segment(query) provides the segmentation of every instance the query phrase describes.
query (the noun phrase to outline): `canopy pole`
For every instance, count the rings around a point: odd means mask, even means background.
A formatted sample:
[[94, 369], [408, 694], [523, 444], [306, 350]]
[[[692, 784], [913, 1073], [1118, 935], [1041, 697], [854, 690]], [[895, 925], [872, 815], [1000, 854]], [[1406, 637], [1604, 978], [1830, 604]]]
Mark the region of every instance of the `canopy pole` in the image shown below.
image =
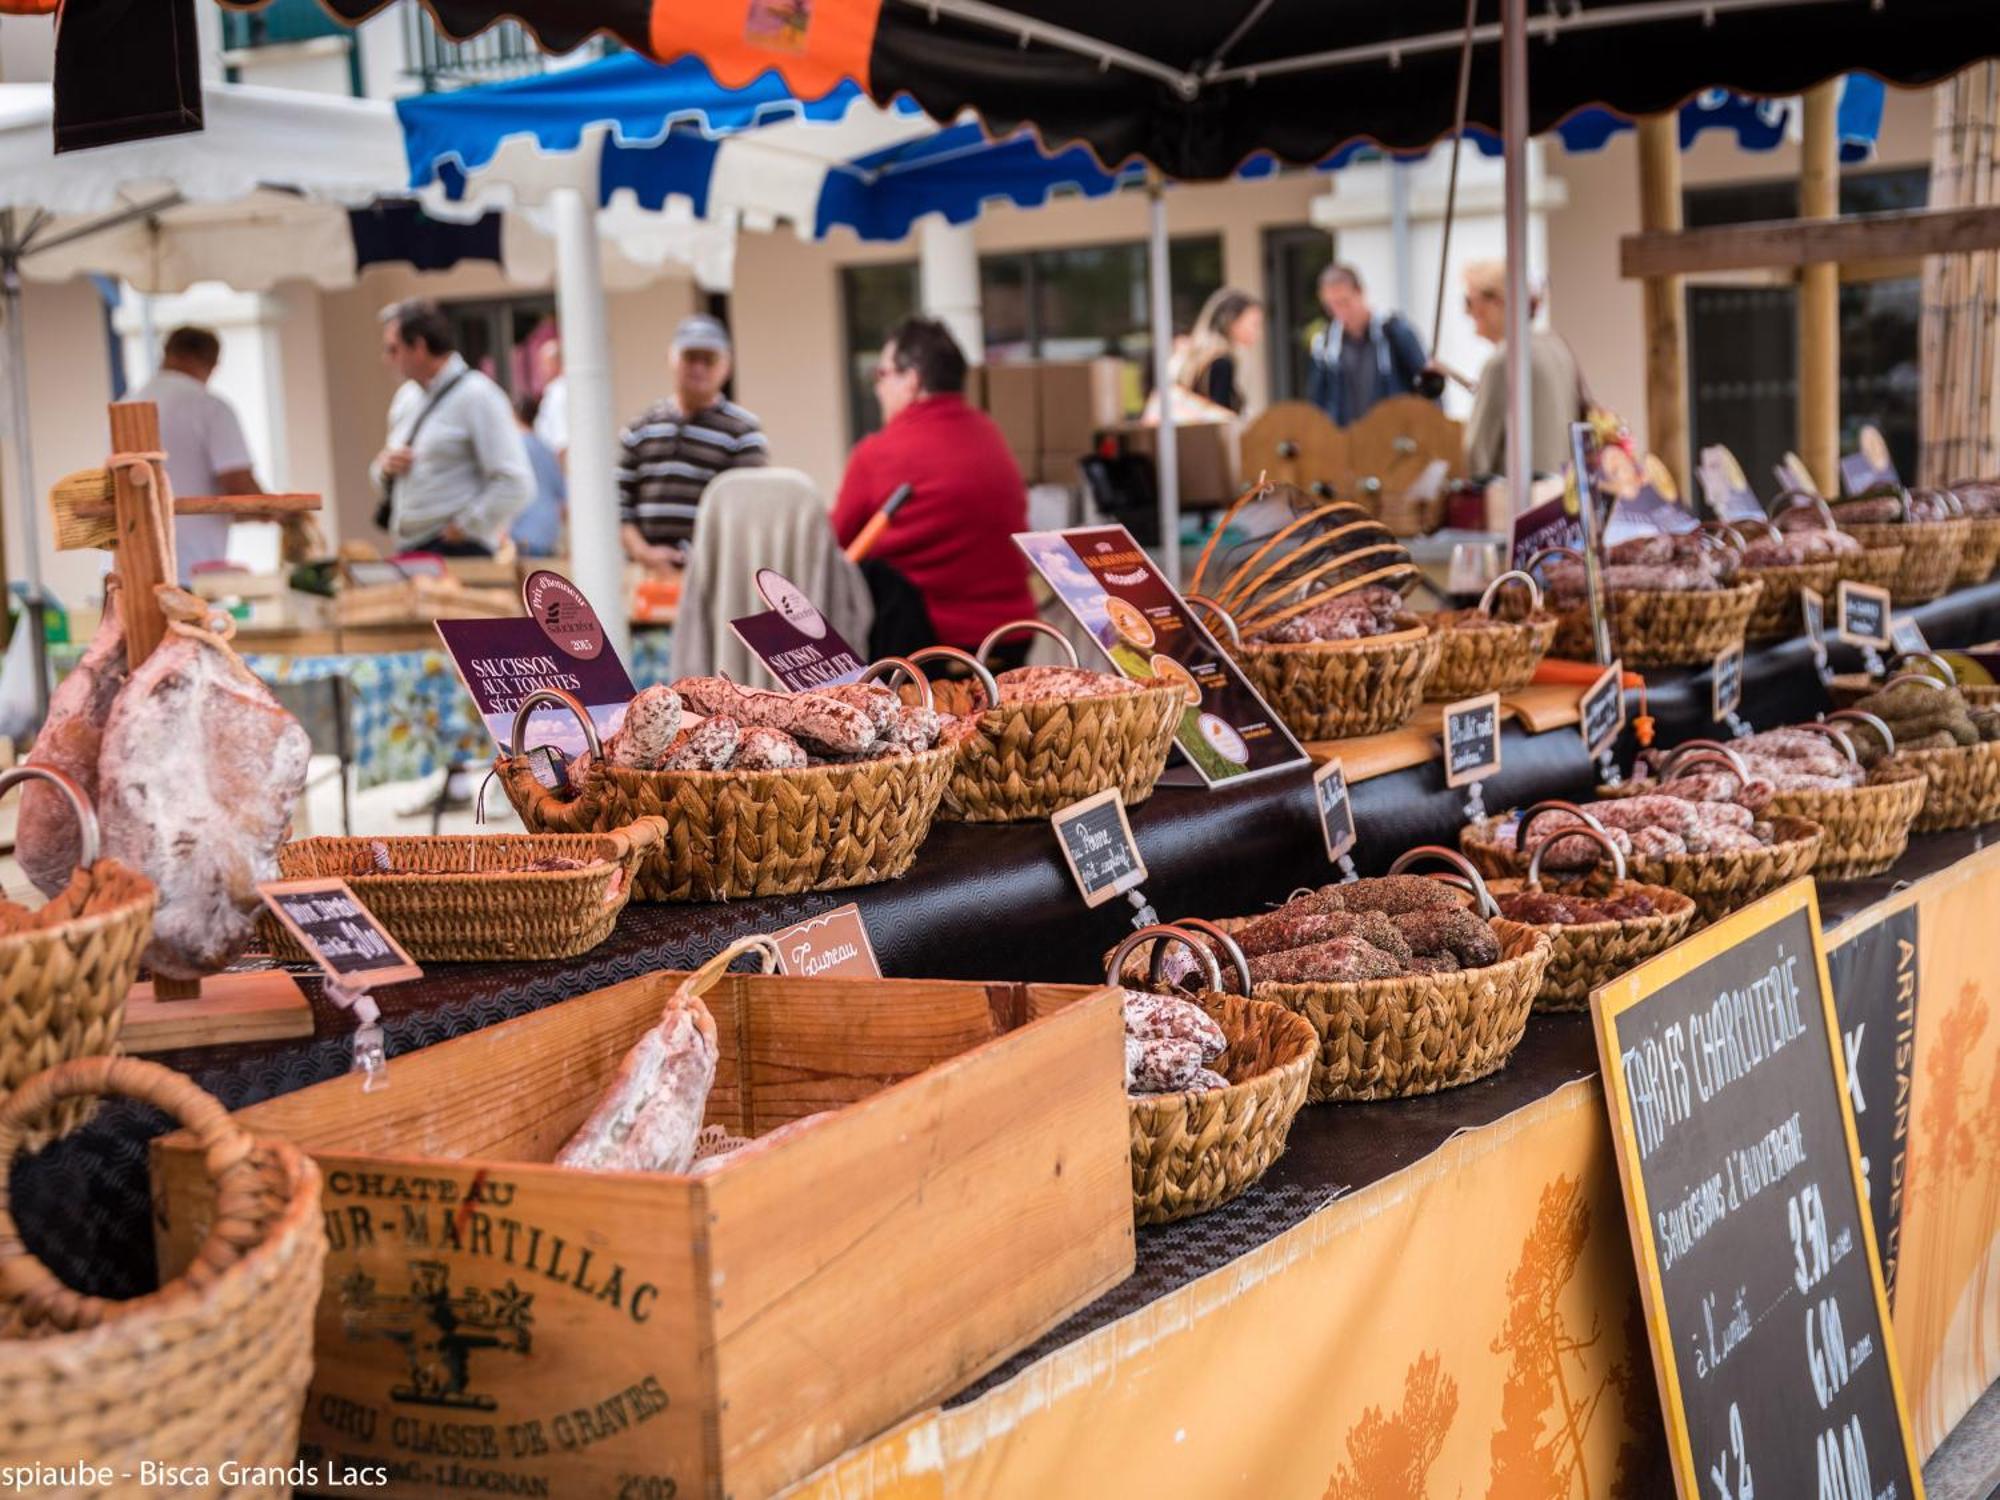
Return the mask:
[[557, 262], [557, 299], [570, 426], [567, 468], [571, 576], [603, 621], [607, 640], [625, 661], [631, 660], [614, 458], [616, 440], [607, 321], [596, 210], [578, 189], [563, 187], [550, 192]]
[[38, 729], [46, 716], [49, 692], [44, 614], [45, 608], [30, 423], [26, 342], [22, 318], [23, 302], [19, 244], [15, 234], [15, 211], [0, 213], [0, 310], [4, 317], [7, 356], [8, 428], [15, 460], [15, 503], [8, 508], [19, 521], [20, 573], [28, 585], [23, 609], [24, 627], [30, 630], [34, 670], [34, 722]]
[[1507, 383], [1506, 444], [1508, 487], [1512, 515], [1522, 514], [1529, 506], [1533, 473], [1530, 339], [1533, 322], [1528, 273], [1528, 77], [1526, 0], [1502, 0], [1502, 103], [1505, 177], [1504, 190], [1507, 280], [1505, 321]]
[[1148, 181], [1149, 211], [1149, 276], [1154, 382], [1159, 408], [1156, 450], [1156, 482], [1160, 527], [1159, 560], [1164, 577], [1177, 589], [1180, 583], [1180, 497], [1177, 434], [1173, 407], [1171, 290], [1168, 228], [1163, 183], [1156, 173]]
[[[1826, 494], [1838, 494], [1839, 420], [1839, 265], [1822, 261], [1802, 268], [1798, 302], [1799, 454]], [[1839, 84], [1837, 80], [1814, 87], [1804, 94], [1802, 167], [1799, 193], [1800, 219], [1835, 219], [1839, 215], [1837, 117]]]

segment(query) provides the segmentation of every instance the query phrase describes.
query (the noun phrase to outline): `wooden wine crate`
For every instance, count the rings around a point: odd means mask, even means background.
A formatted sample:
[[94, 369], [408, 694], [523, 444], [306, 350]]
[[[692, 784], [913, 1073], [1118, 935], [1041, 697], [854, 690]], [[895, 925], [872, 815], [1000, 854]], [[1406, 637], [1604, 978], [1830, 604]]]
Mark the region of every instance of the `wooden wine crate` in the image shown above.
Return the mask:
[[[677, 1176], [582, 1172], [549, 1165], [682, 977], [662, 972], [390, 1061], [388, 1086], [367, 1094], [347, 1076], [239, 1112], [254, 1135], [289, 1137], [321, 1164], [329, 1248], [302, 1444], [309, 1461], [388, 1468], [389, 1489], [327, 1486], [329, 1493], [434, 1497], [464, 1492], [590, 1497], [763, 1496], [970, 1381], [1130, 1274], [1134, 1249], [1120, 1001], [1109, 989], [726, 976], [705, 997], [717, 1021], [721, 1058], [708, 1121], [757, 1140], [705, 1173]], [[184, 1266], [205, 1230], [212, 1199], [187, 1137], [155, 1142], [153, 1172], [163, 1276]]]

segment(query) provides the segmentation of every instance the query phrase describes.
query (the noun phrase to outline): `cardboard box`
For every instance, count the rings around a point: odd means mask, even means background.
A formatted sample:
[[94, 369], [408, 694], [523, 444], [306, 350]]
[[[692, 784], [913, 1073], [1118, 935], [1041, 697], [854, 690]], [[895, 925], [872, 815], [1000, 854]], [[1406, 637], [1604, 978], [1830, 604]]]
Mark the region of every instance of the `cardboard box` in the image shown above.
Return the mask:
[[[387, 1486], [322, 1484], [329, 1493], [430, 1500], [458, 1466], [477, 1472], [480, 1490], [598, 1500], [633, 1494], [713, 1500], [769, 1494], [977, 1377], [1128, 1276], [1133, 1265], [1132, 1179], [1120, 999], [1108, 988], [727, 975], [706, 994], [721, 1054], [707, 1119], [753, 1141], [701, 1174], [653, 1175], [561, 1169], [551, 1163], [684, 976], [659, 972], [390, 1060], [386, 1087], [367, 1093], [347, 1075], [252, 1107], [235, 1116], [254, 1136], [289, 1138], [321, 1166], [329, 1243], [302, 1444], [390, 1468]], [[152, 1143], [162, 1272], [177, 1276], [207, 1232], [215, 1196], [193, 1137], [187, 1131]]]
[[1008, 446], [1020, 464], [1026, 458], [1025, 467], [1033, 467], [1043, 447], [1040, 437], [1039, 379], [1040, 367], [1031, 363], [1011, 363], [986, 366], [984, 385], [987, 412], [999, 427]]
[[1039, 384], [1040, 445], [1042, 452], [1079, 454], [1089, 451], [1097, 432], [1118, 425], [1126, 416], [1127, 361], [1112, 356], [1083, 361], [1043, 363], [1040, 367]]
[[[1176, 425], [1179, 491], [1183, 508], [1228, 504], [1238, 492], [1240, 463], [1239, 426], [1234, 420], [1225, 422], [1183, 423]], [[1136, 421], [1119, 425], [1116, 431], [1126, 452], [1156, 458], [1158, 450], [1158, 427]]]

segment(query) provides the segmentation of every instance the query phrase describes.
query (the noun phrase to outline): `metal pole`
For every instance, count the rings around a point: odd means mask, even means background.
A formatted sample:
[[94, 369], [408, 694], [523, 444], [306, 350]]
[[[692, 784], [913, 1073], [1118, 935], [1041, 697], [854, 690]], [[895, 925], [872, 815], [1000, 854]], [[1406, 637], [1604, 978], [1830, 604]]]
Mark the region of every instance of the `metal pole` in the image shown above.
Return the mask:
[[30, 629], [35, 671], [34, 694], [36, 725], [45, 717], [49, 692], [37, 500], [32, 455], [25, 334], [22, 322], [22, 289], [14, 213], [10, 210], [0, 215], [0, 301], [4, 301], [7, 349], [10, 435], [14, 451], [17, 494], [11, 510], [20, 522], [20, 571], [28, 586], [24, 604], [24, 628]]
[[1159, 399], [1156, 470], [1160, 526], [1159, 561], [1163, 574], [1176, 589], [1180, 582], [1180, 500], [1177, 439], [1172, 400], [1171, 356], [1173, 339], [1168, 231], [1163, 185], [1156, 175], [1148, 183], [1150, 225], [1149, 276], [1155, 392]]
[[1506, 419], [1508, 493], [1514, 515], [1528, 509], [1533, 472], [1530, 343], [1532, 312], [1529, 301], [1527, 200], [1528, 192], [1528, 80], [1526, 0], [1502, 0], [1502, 101], [1505, 179], [1505, 238], [1507, 280], [1505, 332], [1508, 404]]
[[615, 467], [616, 429], [596, 205], [575, 188], [564, 187], [550, 193], [557, 259], [557, 299], [570, 425], [568, 456], [569, 527], [572, 579], [593, 605], [614, 648], [629, 662], [630, 651]]

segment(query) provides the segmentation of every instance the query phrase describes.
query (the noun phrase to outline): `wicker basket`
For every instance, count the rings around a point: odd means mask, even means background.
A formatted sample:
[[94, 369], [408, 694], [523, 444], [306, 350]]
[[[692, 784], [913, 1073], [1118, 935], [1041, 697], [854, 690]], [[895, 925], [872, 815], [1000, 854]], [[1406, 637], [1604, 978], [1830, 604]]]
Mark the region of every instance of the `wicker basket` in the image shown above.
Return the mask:
[[1893, 763], [1922, 771], [1930, 786], [1922, 809], [1913, 822], [1913, 831], [1926, 833], [1974, 828], [2000, 819], [2000, 740], [1965, 746], [1920, 750], [1898, 750]]
[[535, 833], [609, 832], [651, 815], [666, 818], [670, 834], [641, 860], [634, 898], [643, 901], [713, 901], [846, 888], [900, 877], [909, 868], [932, 823], [958, 752], [956, 743], [909, 756], [784, 771], [640, 771], [594, 762], [580, 795], [567, 800], [539, 783], [525, 758], [503, 757], [496, 763], [501, 784], [528, 829]]
[[[2000, 707], [2000, 684], [1979, 684], [1959, 683], [1958, 690], [1969, 708]], [[1871, 683], [1870, 690], [1877, 686]]]
[[1246, 643], [1231, 649], [1251, 682], [1297, 736], [1307, 740], [1343, 739], [1387, 732], [1403, 725], [1420, 705], [1439, 652], [1439, 638], [1416, 615], [1404, 615], [1405, 627], [1391, 634], [1351, 641], [1284, 644]]
[[[300, 1419], [309, 1380], [325, 1247], [318, 1167], [287, 1143], [253, 1140], [189, 1080], [155, 1064], [125, 1057], [69, 1061], [22, 1086], [0, 1110], [0, 1466], [85, 1463], [114, 1474], [138, 1474], [141, 1461], [208, 1468], [213, 1480], [172, 1489], [183, 1496], [280, 1497], [292, 1494], [288, 1483], [222, 1484], [221, 1460], [281, 1471], [297, 1459]], [[163, 1109], [196, 1132], [218, 1189], [213, 1226], [188, 1272], [151, 1294], [118, 1304], [81, 1295], [64, 1286], [24, 1249], [8, 1206], [8, 1170], [25, 1145], [25, 1125], [59, 1100], [87, 1099], [106, 1093], [123, 1094]], [[63, 1495], [128, 1496], [138, 1491], [133, 1478], [114, 1478], [109, 1485], [61, 1488]]]
[[[1503, 1067], [1522, 1035], [1549, 958], [1550, 942], [1539, 930], [1497, 918], [1492, 925], [1502, 947], [1501, 961], [1485, 968], [1344, 983], [1257, 984], [1256, 998], [1278, 1003], [1306, 1018], [1319, 1038], [1307, 1103], [1411, 1097], [1471, 1082]], [[1230, 919], [1217, 924], [1232, 931], [1250, 919]]]
[[1827, 598], [1831, 597], [1840, 575], [1841, 559], [1827, 558], [1816, 561], [1798, 564], [1745, 569], [1745, 575], [1762, 583], [1763, 589], [1746, 628], [1746, 639], [1753, 641], [1787, 638], [1803, 631], [1801, 592], [1809, 587]]
[[1907, 606], [1930, 601], [1944, 594], [1951, 586], [1970, 535], [1972, 521], [1962, 518], [1910, 523], [1849, 524], [1841, 528], [1858, 539], [1867, 550], [1901, 544], [1904, 552], [1896, 576], [1888, 584], [1894, 606]]
[[943, 817], [967, 822], [1002, 822], [1043, 818], [1070, 804], [1114, 786], [1120, 788], [1127, 807], [1149, 798], [1164, 767], [1187, 702], [1183, 687], [1166, 682], [1136, 692], [1010, 704], [981, 712], [970, 735], [964, 740], [944, 794]]
[[1846, 581], [1892, 590], [1901, 571], [1904, 553], [1901, 541], [1888, 545], [1867, 545], [1858, 553], [1844, 554], [1835, 559], [1838, 565], [1836, 583]]
[[1975, 516], [1967, 518], [1968, 534], [1952, 584], [1956, 588], [1970, 587], [1986, 582], [2000, 564], [2000, 516]]
[[1130, 1100], [1131, 1156], [1135, 1220], [1140, 1225], [1169, 1223], [1217, 1208], [1250, 1188], [1282, 1152], [1293, 1119], [1305, 1101], [1317, 1046], [1311, 1025], [1281, 1005], [1224, 994], [1208, 994], [1199, 1001], [1228, 1037], [1228, 1049], [1214, 1068], [1231, 1081], [1228, 1088], [1167, 1095], [1134, 1097]]
[[[287, 844], [279, 853], [284, 879], [340, 876], [411, 956], [419, 962], [559, 959], [581, 955], [607, 939], [631, 896], [633, 879], [643, 857], [668, 837], [666, 820], [650, 816], [609, 834], [456, 836], [388, 838], [316, 838]], [[262, 934], [275, 956], [290, 962], [310, 961], [288, 929], [267, 912], [261, 919]], [[582, 869], [533, 872], [521, 867], [550, 857], [582, 860]], [[379, 848], [401, 874], [365, 874]]]
[[[1685, 591], [1620, 590], [1609, 593], [1607, 605], [1613, 652], [1628, 670], [1678, 666], [1707, 666], [1723, 649], [1740, 644], [1763, 591], [1760, 584], [1752, 579], [1729, 588]], [[1588, 608], [1563, 610], [1552, 654], [1568, 660], [1594, 660]]]
[[[1617, 921], [1571, 924], [1528, 924], [1551, 939], [1550, 957], [1534, 1007], [1538, 1012], [1587, 1010], [1591, 991], [1678, 943], [1697, 923], [1696, 903], [1680, 892], [1631, 880], [1616, 880], [1601, 867], [1580, 883], [1564, 882], [1559, 889], [1595, 897], [1646, 895], [1659, 910], [1653, 916]], [[1527, 889], [1525, 880], [1502, 879], [1488, 885], [1495, 898]]]
[[[1794, 817], [1771, 817], [1774, 843], [1757, 849], [1630, 859], [1627, 874], [1641, 883], [1669, 888], [1692, 898], [1703, 923], [1710, 923], [1814, 869], [1823, 836], [1818, 824]], [[1467, 857], [1488, 880], [1525, 877], [1529, 858], [1515, 849], [1511, 834], [1503, 843], [1493, 835], [1501, 821], [1489, 820], [1466, 825], [1460, 832], [1460, 845]]]
[[1800, 818], [1820, 825], [1825, 836], [1812, 871], [1818, 880], [1829, 883], [1866, 879], [1888, 870], [1906, 849], [1912, 824], [1925, 803], [1928, 783], [1915, 769], [1893, 764], [1878, 771], [1864, 786], [1831, 790], [1780, 791], [1765, 805], [1767, 815]]
[[1527, 686], [1555, 638], [1558, 622], [1557, 615], [1543, 610], [1518, 623], [1496, 619], [1487, 625], [1461, 629], [1456, 622], [1469, 612], [1436, 615], [1433, 629], [1439, 640], [1437, 661], [1423, 691], [1426, 701], [1450, 703], [1489, 692], [1511, 693]]

